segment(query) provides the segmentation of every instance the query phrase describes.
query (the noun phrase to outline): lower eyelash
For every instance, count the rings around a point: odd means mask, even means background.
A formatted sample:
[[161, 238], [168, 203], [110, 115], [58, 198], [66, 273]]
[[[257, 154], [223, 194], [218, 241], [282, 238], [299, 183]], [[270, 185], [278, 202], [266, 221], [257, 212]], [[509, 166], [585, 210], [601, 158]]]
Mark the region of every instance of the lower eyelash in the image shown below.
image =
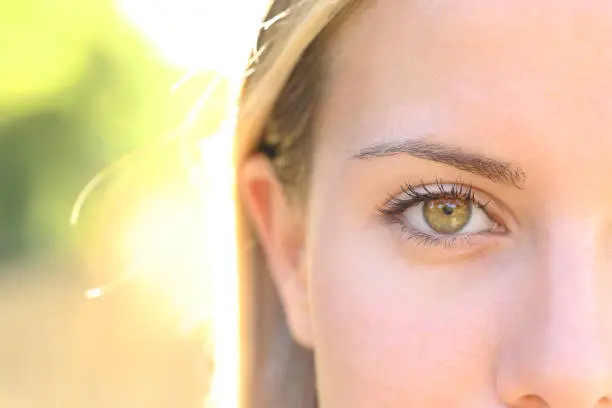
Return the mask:
[[448, 249], [460, 244], [470, 244], [472, 241], [472, 234], [454, 235], [432, 235], [425, 233], [403, 222], [396, 217], [390, 218], [386, 217], [386, 220], [391, 224], [397, 224], [400, 226], [402, 239], [406, 241], [413, 241], [417, 247], [428, 247], [439, 246]]
[[421, 246], [422, 247], [439, 246], [445, 249], [448, 249], [458, 245], [469, 244], [472, 242], [472, 234], [454, 235], [430, 235], [422, 232], [408, 225], [402, 223], [401, 228], [401, 234], [403, 239], [407, 241], [414, 241], [417, 247]]

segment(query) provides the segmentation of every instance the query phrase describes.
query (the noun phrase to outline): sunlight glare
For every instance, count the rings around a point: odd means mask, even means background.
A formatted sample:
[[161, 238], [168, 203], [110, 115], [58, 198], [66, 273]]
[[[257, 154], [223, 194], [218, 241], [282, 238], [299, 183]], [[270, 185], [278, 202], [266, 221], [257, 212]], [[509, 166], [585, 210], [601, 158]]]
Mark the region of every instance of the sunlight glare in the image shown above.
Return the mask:
[[211, 305], [205, 290], [210, 286], [205, 271], [207, 267], [206, 261], [207, 249], [204, 245], [207, 230], [204, 216], [196, 201], [166, 193], [168, 194], [146, 199], [133, 220], [129, 229], [125, 232], [123, 237], [127, 271], [135, 277], [141, 276], [156, 284], [169, 296], [173, 306], [181, 311], [185, 318], [191, 320], [191, 314], [207, 314], [203, 309]]
[[244, 69], [245, 61], [244, 45], [246, 41], [253, 42], [253, 36], [257, 31], [262, 11], [266, 1], [259, 0], [116, 0], [117, 7], [124, 16], [147, 37], [165, 59], [176, 66], [192, 70], [213, 70], [219, 73], [231, 72], [237, 65]]
[[[174, 267], [171, 272], [159, 270], [160, 282], [174, 288], [173, 296], [182, 300], [187, 321], [212, 317], [214, 344], [214, 369], [211, 388], [206, 407], [223, 408], [237, 408], [239, 399], [239, 354], [240, 348], [239, 317], [239, 288], [237, 260], [233, 154], [235, 106], [228, 106], [228, 120], [219, 132], [209, 136], [202, 135], [200, 164], [193, 174], [200, 189], [202, 205], [198, 210], [185, 211], [162, 199], [152, 208], [143, 212], [130, 248], [137, 263], [150, 262], [152, 250], [156, 256], [182, 245], [196, 245], [188, 251], [191, 266], [184, 262], [176, 261], [186, 272]], [[119, 10], [153, 45], [169, 64], [185, 69], [188, 73], [168, 92], [174, 92], [199, 71], [213, 71], [217, 77], [186, 115], [184, 123], [179, 126], [179, 132], [187, 132], [199, 112], [206, 107], [206, 102], [218, 84], [214, 81], [229, 81], [229, 100], [233, 102], [237, 100], [249, 56], [255, 45], [255, 41], [268, 0], [115, 0]], [[160, 265], [175, 263], [176, 255], [168, 261]]]
[[85, 296], [86, 298], [91, 299], [99, 298], [103, 294], [103, 290], [100, 288], [94, 288], [86, 291]]
[[212, 274], [212, 287], [214, 350], [215, 371], [209, 400], [214, 408], [237, 408], [239, 399], [239, 308], [238, 293], [239, 287], [237, 261], [235, 208], [234, 195], [234, 169], [232, 161], [233, 139], [233, 126], [229, 122], [222, 131], [203, 140], [201, 144], [202, 161], [208, 187], [205, 192], [205, 210], [207, 215], [209, 239], [206, 243], [209, 247], [211, 257], [209, 261]]

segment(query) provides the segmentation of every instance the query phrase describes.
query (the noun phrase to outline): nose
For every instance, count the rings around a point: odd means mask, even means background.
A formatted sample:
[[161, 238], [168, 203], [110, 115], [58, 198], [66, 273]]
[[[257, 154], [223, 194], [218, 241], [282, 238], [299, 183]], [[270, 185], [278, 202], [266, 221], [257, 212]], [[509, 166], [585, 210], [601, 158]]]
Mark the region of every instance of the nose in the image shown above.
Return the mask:
[[609, 354], [612, 349], [612, 344], [605, 339], [610, 329], [612, 315], [607, 311], [605, 292], [601, 285], [602, 263], [598, 258], [595, 240], [575, 239], [576, 233], [559, 235], [540, 248], [534, 256], [533, 270], [528, 271], [535, 283], [528, 297], [528, 305], [520, 306], [524, 313], [517, 320], [516, 327], [502, 345], [497, 370], [497, 387], [501, 400], [506, 406], [516, 408], [595, 408], [612, 407], [612, 367]]

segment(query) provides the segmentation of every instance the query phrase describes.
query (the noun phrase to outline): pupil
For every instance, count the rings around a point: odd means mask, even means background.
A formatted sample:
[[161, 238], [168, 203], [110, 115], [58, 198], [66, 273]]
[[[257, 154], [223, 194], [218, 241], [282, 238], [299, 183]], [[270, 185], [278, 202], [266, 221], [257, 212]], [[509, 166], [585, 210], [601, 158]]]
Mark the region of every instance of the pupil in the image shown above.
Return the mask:
[[448, 205], [444, 205], [443, 210], [443, 212], [447, 215], [451, 215], [453, 213], [454, 209], [454, 208]]

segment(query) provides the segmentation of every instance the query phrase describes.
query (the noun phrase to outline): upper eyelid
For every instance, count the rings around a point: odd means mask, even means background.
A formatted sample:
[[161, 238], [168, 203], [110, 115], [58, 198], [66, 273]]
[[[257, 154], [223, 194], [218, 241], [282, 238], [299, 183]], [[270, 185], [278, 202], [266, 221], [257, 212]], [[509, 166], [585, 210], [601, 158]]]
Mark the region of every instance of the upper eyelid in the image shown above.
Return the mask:
[[[508, 213], [505, 206], [490, 194], [483, 191], [474, 186], [470, 183], [459, 180], [454, 182], [437, 179], [429, 184], [422, 181], [418, 185], [414, 185], [414, 190], [419, 190], [426, 191], [434, 186], [434, 191], [430, 191], [434, 197], [424, 197], [427, 193], [423, 194], [421, 197], [401, 198], [406, 195], [411, 196], [403, 189], [398, 193], [388, 195], [383, 205], [377, 207], [378, 213], [387, 216], [391, 216], [400, 212], [401, 206], [405, 210], [411, 206], [432, 199], [449, 195], [441, 191], [436, 192], [435, 189], [440, 186], [450, 186], [461, 187], [465, 189], [469, 188], [471, 195], [471, 199], [474, 203], [478, 204], [481, 209], [486, 212], [488, 216], [496, 218], [496, 221], [503, 223], [507, 228], [509, 223], [505, 220], [497, 220], [497, 218], [503, 216], [498, 212]], [[488, 208], [491, 203], [495, 203], [495, 210]], [[393, 200], [398, 200], [402, 203], [391, 204]], [[480, 196], [484, 196], [485, 200], [481, 200]]]
[[387, 195], [385, 202], [386, 203], [394, 199], [399, 199], [404, 195], [414, 198], [415, 202], [447, 196], [457, 196], [464, 197], [469, 194], [469, 198], [475, 198], [476, 193], [481, 194], [486, 194], [475, 188], [470, 183], [460, 182], [462, 181], [452, 182], [444, 181], [436, 179], [435, 181], [428, 183], [421, 181], [419, 184], [415, 185], [408, 183], [402, 184], [399, 191]]
[[[437, 181], [435, 184], [424, 184], [422, 183], [416, 186], [413, 186], [409, 184], [402, 186], [402, 192], [417, 199], [425, 198], [429, 197], [433, 199], [443, 196], [466, 197], [473, 200], [475, 192], [471, 184], [455, 183], [446, 183]], [[429, 188], [433, 185], [435, 190], [436, 187], [438, 191], [433, 191]], [[424, 193], [418, 192], [419, 188], [426, 192]], [[447, 190], [445, 186], [450, 186], [450, 190]]]

